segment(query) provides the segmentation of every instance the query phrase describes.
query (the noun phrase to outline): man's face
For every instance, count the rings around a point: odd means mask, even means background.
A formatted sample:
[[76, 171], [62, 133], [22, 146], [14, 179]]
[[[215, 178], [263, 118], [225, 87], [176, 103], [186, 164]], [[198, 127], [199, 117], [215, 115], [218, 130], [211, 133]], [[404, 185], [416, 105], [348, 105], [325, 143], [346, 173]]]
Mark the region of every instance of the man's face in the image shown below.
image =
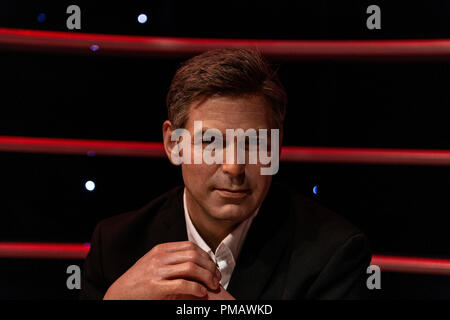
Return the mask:
[[[203, 160], [203, 164], [182, 164], [182, 173], [188, 196], [193, 206], [197, 207], [214, 219], [232, 221], [238, 223], [251, 216], [261, 204], [267, 193], [272, 180], [272, 175], [261, 175], [261, 164], [247, 164], [237, 164], [236, 157], [234, 163], [212, 164], [206, 164]], [[189, 131], [192, 138], [191, 144], [193, 155], [194, 137], [194, 121], [202, 121], [203, 130], [210, 129], [219, 129], [226, 141], [226, 129], [241, 129], [246, 130], [253, 127], [258, 133], [258, 129], [272, 129], [271, 109], [266, 100], [260, 96], [242, 97], [215, 97], [192, 104], [185, 129]], [[237, 152], [237, 144], [235, 139], [235, 156]]]

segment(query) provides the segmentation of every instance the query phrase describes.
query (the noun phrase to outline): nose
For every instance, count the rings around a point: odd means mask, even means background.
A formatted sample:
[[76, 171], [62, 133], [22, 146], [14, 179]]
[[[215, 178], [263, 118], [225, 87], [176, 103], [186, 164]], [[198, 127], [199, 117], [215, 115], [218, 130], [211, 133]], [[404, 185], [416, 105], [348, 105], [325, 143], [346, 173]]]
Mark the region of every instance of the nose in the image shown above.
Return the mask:
[[[224, 161], [222, 165], [222, 170], [223, 172], [231, 177], [236, 178], [236, 177], [241, 179], [244, 175], [245, 171], [245, 163], [243, 164], [238, 163], [238, 151], [237, 142], [235, 139], [234, 144], [230, 144], [226, 146], [223, 159]], [[226, 161], [230, 159], [228, 159], [228, 153], [231, 152], [230, 156], [233, 158], [233, 161]]]
[[228, 164], [224, 163], [226, 164], [222, 164], [222, 171], [227, 174], [233, 177], [238, 177], [244, 174], [245, 170], [245, 164]]

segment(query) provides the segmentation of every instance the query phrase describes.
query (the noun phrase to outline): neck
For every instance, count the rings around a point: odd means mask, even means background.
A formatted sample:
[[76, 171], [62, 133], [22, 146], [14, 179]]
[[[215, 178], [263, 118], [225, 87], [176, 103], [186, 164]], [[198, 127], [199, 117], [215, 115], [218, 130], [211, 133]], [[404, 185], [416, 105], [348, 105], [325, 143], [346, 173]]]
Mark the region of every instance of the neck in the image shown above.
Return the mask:
[[211, 249], [214, 252], [223, 239], [235, 229], [238, 223], [232, 221], [226, 220], [222, 220], [216, 219], [210, 215], [200, 206], [187, 189], [186, 189], [186, 203], [189, 215], [194, 226], [202, 238], [208, 245]]

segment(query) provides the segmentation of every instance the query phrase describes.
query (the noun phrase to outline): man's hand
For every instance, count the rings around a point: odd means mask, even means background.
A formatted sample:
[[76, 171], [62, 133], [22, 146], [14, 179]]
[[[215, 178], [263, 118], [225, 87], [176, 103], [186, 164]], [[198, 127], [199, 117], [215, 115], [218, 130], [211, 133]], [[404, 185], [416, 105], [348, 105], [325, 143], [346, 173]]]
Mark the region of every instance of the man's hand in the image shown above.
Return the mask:
[[205, 298], [209, 295], [208, 290], [221, 292], [219, 283], [221, 275], [216, 266], [208, 254], [195, 244], [189, 241], [183, 242], [174, 242], [161, 244], [154, 247], [140, 259], [126, 272], [111, 285], [104, 297], [105, 300], [114, 300], [153, 299], [157, 300], [170, 299], [175, 299], [182, 296], [188, 296], [200, 298]]
[[218, 289], [214, 291], [208, 291], [207, 298], [207, 300], [237, 300], [231, 295], [220, 285], [219, 289]]
[[208, 290], [207, 295], [203, 297], [197, 297], [190, 295], [178, 295], [173, 299], [182, 300], [237, 300], [220, 285], [220, 287], [214, 291]]

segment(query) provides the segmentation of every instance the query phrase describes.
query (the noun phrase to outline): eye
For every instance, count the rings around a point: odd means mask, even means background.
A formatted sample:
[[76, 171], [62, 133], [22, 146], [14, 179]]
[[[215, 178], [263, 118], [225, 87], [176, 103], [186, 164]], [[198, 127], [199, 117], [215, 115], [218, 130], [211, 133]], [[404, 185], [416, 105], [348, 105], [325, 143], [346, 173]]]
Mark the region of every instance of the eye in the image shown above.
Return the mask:
[[212, 141], [202, 141], [202, 148], [205, 148], [209, 145], [215, 140], [213, 138]]
[[256, 137], [246, 137], [246, 150], [252, 150], [252, 147], [254, 150], [258, 150], [259, 149], [259, 145], [258, 140]]

